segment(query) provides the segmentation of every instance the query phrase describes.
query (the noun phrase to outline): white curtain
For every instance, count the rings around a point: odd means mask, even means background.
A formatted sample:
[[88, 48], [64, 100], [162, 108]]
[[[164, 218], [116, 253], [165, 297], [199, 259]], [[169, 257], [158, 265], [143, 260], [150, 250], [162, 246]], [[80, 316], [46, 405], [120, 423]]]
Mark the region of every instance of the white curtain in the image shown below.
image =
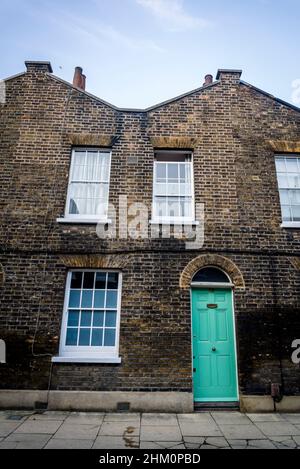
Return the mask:
[[110, 154], [93, 151], [81, 152], [83, 151], [75, 151], [72, 169], [72, 173], [70, 187], [70, 203], [69, 214], [92, 215], [97, 215], [104, 216], [107, 208], [108, 198], [108, 189], [110, 162]]

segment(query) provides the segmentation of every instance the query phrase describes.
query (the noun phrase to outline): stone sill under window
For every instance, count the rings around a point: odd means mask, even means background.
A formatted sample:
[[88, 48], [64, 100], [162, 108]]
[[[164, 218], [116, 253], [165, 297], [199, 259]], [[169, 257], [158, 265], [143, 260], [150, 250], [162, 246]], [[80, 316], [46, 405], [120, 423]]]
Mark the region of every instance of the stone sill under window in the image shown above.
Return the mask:
[[121, 362], [121, 357], [107, 357], [109, 358], [101, 357], [97, 358], [93, 357], [79, 358], [81, 357], [74, 357], [58, 356], [56, 357], [52, 357], [52, 362], [55, 363], [85, 363], [114, 364], [120, 364]]
[[182, 226], [197, 226], [201, 223], [199, 221], [191, 220], [183, 220], [185, 219], [179, 220], [167, 220], [162, 219], [160, 220], [153, 219], [148, 222], [152, 225], [159, 225]]
[[102, 225], [108, 224], [112, 224], [112, 220], [108, 219], [87, 218], [86, 219], [74, 218], [73, 218], [58, 218], [56, 219], [57, 223], [66, 224], [96, 224], [94, 225], [100, 224], [104, 224]]
[[281, 224], [281, 228], [299, 229], [300, 227], [300, 222], [284, 222]]

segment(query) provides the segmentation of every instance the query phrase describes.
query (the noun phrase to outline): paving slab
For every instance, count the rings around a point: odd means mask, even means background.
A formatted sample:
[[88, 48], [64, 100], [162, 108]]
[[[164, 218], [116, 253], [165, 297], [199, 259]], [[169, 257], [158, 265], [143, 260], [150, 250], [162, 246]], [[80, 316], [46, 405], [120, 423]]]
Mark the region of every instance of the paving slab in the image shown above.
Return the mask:
[[161, 446], [158, 444], [154, 442], [150, 442], [144, 441], [146, 442], [141, 442], [140, 445], [140, 449], [156, 449], [161, 450]]
[[285, 419], [282, 415], [276, 414], [254, 414], [248, 413], [247, 415], [250, 420], [255, 423], [258, 422], [283, 422], [287, 421]]
[[247, 416], [238, 412], [212, 412], [211, 414], [213, 418], [217, 423], [218, 424], [250, 424], [251, 422]]
[[116, 436], [99, 436], [95, 441], [93, 447], [93, 449], [135, 449], [139, 448], [139, 438], [137, 437], [132, 437], [124, 439], [124, 438]]
[[283, 416], [281, 417], [285, 419], [289, 422], [295, 424], [300, 425], [300, 414], [281, 414]]
[[66, 424], [71, 424], [78, 425], [87, 424], [100, 425], [103, 423], [104, 417], [104, 413], [87, 413], [81, 412], [79, 413], [70, 413], [67, 417], [65, 421]]
[[139, 436], [140, 430], [140, 426], [134, 426], [131, 421], [126, 421], [128, 422], [104, 422], [101, 426], [99, 433], [99, 436], [121, 436], [125, 435], [132, 436]]
[[205, 437], [184, 437], [184, 443], [187, 449], [198, 449], [203, 445], [205, 441]]
[[151, 426], [155, 425], [170, 426], [178, 426], [178, 420], [176, 414], [152, 414], [148, 413], [150, 414], [143, 414], [141, 420], [141, 424], [142, 426], [146, 426], [150, 425]]
[[244, 439], [228, 439], [228, 442], [231, 448], [234, 449], [246, 449], [248, 445], [248, 441]]
[[140, 421], [140, 414], [138, 413], [106, 413], [105, 416], [104, 421], [106, 422], [110, 422], [129, 421], [136, 421], [134, 420]]
[[44, 434], [54, 434], [59, 428], [62, 424], [62, 420], [29, 420], [29, 419], [25, 421], [25, 422], [18, 426], [18, 427], [15, 431], [15, 433], [23, 433]]
[[152, 441], [156, 442], [163, 441], [168, 441], [172, 442], [177, 441], [182, 441], [182, 436], [178, 426], [142, 426], [141, 429], [141, 438], [140, 436], [141, 441]]
[[294, 449], [297, 447], [297, 443], [294, 440], [295, 437], [286, 436], [284, 437], [270, 437], [269, 440], [273, 442], [275, 446], [279, 449]]
[[84, 439], [88, 440], [96, 438], [100, 428], [100, 425], [78, 425], [63, 423], [55, 435], [55, 439], [77, 439], [79, 440]]
[[183, 436], [186, 437], [190, 436], [215, 437], [222, 436], [222, 434], [216, 423], [211, 419], [210, 423], [196, 422], [191, 422], [179, 420], [179, 425]]
[[256, 422], [256, 426], [267, 436], [283, 436], [300, 435], [300, 429], [296, 426], [290, 423], [286, 422]]
[[168, 441], [156, 441], [155, 443], [159, 445], [161, 449], [169, 449], [178, 448], [179, 446], [183, 448], [180, 449], [185, 449], [185, 447], [182, 440], [180, 441], [172, 441], [174, 442]]
[[89, 440], [77, 439], [60, 439], [52, 438], [47, 444], [44, 449], [91, 449], [94, 443], [94, 439]]
[[294, 441], [298, 444], [296, 445], [299, 445], [300, 447], [300, 436], [293, 436]]
[[18, 442], [16, 443], [22, 442], [27, 443], [36, 442], [42, 445], [47, 443], [52, 436], [51, 434], [36, 434], [28, 433], [24, 434], [20, 433], [13, 433], [7, 437], [5, 441], [14, 442]]
[[248, 448], [259, 449], [276, 449], [276, 445], [269, 440], [267, 439], [265, 440], [249, 440], [248, 443]]
[[0, 441], [0, 450], [3, 449], [16, 449], [16, 448], [18, 444], [17, 442], [6, 441], [2, 441], [1, 443]]
[[4, 421], [0, 421], [0, 437], [5, 437], [16, 430], [21, 424], [22, 426], [22, 421], [12, 421], [6, 420]]
[[222, 432], [222, 433], [226, 439], [240, 439], [244, 440], [253, 439], [267, 439], [264, 435], [256, 426], [252, 424], [253, 425], [219, 425]]
[[47, 420], [64, 421], [69, 415], [69, 413], [67, 412], [61, 412], [49, 411], [45, 411], [47, 412], [40, 413], [36, 413], [32, 415], [27, 419], [30, 420]]
[[178, 414], [177, 416], [179, 423], [192, 423], [215, 424], [215, 422], [210, 413], [206, 412], [201, 413], [187, 414]]
[[210, 438], [206, 438], [205, 444], [206, 444], [217, 447], [218, 448], [222, 448], [227, 447], [229, 446], [227, 440], [223, 437], [208, 437]]

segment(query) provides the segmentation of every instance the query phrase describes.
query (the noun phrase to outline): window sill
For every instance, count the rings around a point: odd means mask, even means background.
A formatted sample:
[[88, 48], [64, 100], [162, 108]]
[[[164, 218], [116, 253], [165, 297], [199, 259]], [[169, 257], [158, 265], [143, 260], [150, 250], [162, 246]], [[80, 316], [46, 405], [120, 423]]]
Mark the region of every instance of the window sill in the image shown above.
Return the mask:
[[94, 225], [100, 224], [104, 224], [102, 225], [108, 224], [112, 224], [112, 220], [108, 219], [87, 218], [86, 219], [82, 218], [57, 218], [56, 221], [57, 223], [64, 224], [96, 224]]
[[184, 220], [186, 219], [178, 220], [173, 220], [163, 219], [159, 220], [153, 219], [148, 222], [152, 225], [168, 225], [173, 226], [177, 225], [182, 226], [182, 225], [189, 226], [197, 226], [201, 223], [200, 222], [193, 220]]
[[291, 228], [299, 229], [300, 227], [300, 222], [284, 222], [281, 224], [281, 228], [288, 228], [293, 229]]
[[52, 363], [85, 363], [114, 364], [120, 364], [121, 362], [121, 357], [107, 357], [109, 358], [101, 357], [97, 358], [89, 357], [84, 358], [80, 357], [72, 357], [59, 356], [55, 357], [52, 357]]

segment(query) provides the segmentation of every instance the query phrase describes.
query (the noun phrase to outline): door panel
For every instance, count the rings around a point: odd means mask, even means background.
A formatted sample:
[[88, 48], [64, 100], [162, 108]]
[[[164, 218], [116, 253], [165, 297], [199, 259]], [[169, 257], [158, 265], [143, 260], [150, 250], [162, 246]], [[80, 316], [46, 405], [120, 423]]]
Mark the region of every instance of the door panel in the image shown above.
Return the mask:
[[237, 388], [236, 358], [232, 303], [232, 291], [228, 289], [208, 289], [206, 290], [192, 290], [192, 316], [193, 338], [193, 358], [194, 380], [194, 399], [196, 402], [231, 401], [238, 401]]

